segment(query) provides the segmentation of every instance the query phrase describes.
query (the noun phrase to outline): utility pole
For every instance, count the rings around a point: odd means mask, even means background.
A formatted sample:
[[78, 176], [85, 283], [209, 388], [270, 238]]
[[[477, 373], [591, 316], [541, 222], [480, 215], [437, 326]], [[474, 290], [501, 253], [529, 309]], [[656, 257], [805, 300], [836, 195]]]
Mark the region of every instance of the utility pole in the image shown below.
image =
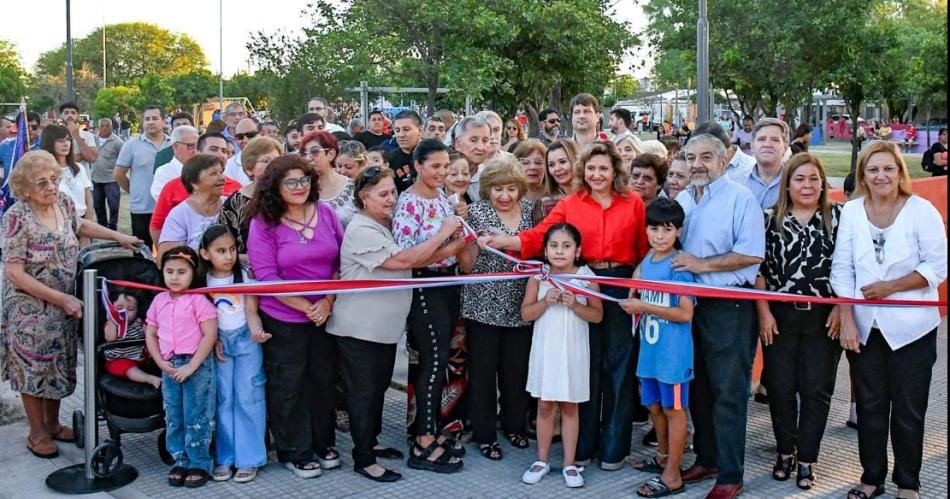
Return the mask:
[[102, 87], [106, 88], [107, 84], [106, 55], [106, 28], [105, 23], [103, 18], [102, 35]]
[[71, 102], [75, 101], [74, 91], [72, 53], [71, 32], [71, 11], [70, 0], [66, 0], [66, 67], [65, 71], [66, 81], [66, 101]]
[[707, 17], [707, 4], [706, 0], [699, 0], [699, 15], [697, 23], [697, 89], [696, 100], [697, 108], [696, 123], [698, 124], [710, 120], [710, 91], [709, 87], [708, 36], [709, 27]]
[[224, 118], [223, 89], [223, 0], [219, 0], [219, 110], [222, 119]]

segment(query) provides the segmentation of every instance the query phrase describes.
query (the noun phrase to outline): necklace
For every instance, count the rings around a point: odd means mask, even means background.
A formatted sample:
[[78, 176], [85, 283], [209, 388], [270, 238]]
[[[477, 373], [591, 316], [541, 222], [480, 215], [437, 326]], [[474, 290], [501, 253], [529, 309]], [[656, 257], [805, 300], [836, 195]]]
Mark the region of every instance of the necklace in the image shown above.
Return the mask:
[[306, 237], [306, 230], [310, 229], [312, 232], [314, 228], [311, 225], [318, 214], [315, 205], [314, 210], [308, 219], [304, 223], [286, 217], [282, 217], [283, 221], [287, 222], [288, 226], [298, 234], [298, 243], [301, 245], [306, 245], [310, 242], [310, 238]]
[[894, 218], [896, 218], [896, 213], [902, 207], [903, 203], [901, 199], [897, 199], [892, 206], [888, 209], [886, 218], [881, 218], [881, 214], [875, 204], [869, 198], [868, 202], [876, 222], [881, 222], [880, 228], [888, 228], [893, 222]]

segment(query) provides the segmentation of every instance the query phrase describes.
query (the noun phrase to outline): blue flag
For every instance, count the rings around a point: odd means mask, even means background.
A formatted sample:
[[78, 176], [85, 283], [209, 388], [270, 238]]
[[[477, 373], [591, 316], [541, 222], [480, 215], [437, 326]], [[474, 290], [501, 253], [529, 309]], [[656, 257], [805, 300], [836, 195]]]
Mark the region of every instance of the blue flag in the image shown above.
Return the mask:
[[6, 170], [2, 186], [0, 186], [0, 216], [16, 201], [10, 190], [9, 181], [13, 169], [22, 156], [28, 151], [29, 143], [27, 128], [28, 127], [26, 111], [21, 109], [16, 119], [17, 127], [17, 133], [14, 139], [13, 150], [11, 156], [2, 158], [3, 165], [10, 165]]

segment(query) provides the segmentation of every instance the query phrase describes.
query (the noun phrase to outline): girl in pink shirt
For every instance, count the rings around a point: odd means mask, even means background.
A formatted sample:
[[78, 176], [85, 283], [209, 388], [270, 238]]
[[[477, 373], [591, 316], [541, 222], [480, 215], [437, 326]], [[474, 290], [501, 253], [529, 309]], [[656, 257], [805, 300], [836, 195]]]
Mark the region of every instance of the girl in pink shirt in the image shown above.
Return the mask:
[[217, 340], [217, 311], [205, 295], [182, 293], [188, 289], [202, 287], [204, 273], [199, 271], [199, 256], [188, 246], [178, 246], [164, 253], [161, 260], [161, 271], [165, 285], [169, 290], [156, 296], [148, 310], [146, 321], [146, 344], [150, 355], [163, 372], [162, 387], [166, 417], [166, 446], [176, 462], [168, 476], [169, 486], [201, 487], [208, 481], [213, 466], [209, 449], [215, 410], [216, 393], [214, 361], [210, 354]]

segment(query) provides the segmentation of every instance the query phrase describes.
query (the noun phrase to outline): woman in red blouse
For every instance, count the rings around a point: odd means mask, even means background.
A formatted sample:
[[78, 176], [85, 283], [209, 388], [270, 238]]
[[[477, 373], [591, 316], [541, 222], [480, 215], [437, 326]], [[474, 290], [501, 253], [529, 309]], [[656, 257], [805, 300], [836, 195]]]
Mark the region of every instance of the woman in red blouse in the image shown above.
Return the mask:
[[[553, 225], [566, 222], [578, 228], [582, 235], [582, 257], [598, 276], [629, 277], [648, 249], [645, 222], [645, 209], [642, 200], [627, 187], [629, 174], [622, 166], [622, 160], [615, 146], [609, 142], [595, 142], [583, 150], [574, 167], [574, 193], [562, 199], [538, 225], [515, 236], [493, 235], [480, 238], [479, 244], [519, 252], [522, 259], [542, 255], [544, 233]], [[635, 389], [633, 375], [639, 346], [631, 332], [631, 318], [616, 303], [604, 301], [604, 321], [590, 327], [591, 400], [580, 405], [580, 432], [576, 459], [579, 465], [598, 455], [602, 470], [619, 470], [630, 450]], [[628, 289], [603, 286], [602, 292], [621, 299], [627, 297]]]

